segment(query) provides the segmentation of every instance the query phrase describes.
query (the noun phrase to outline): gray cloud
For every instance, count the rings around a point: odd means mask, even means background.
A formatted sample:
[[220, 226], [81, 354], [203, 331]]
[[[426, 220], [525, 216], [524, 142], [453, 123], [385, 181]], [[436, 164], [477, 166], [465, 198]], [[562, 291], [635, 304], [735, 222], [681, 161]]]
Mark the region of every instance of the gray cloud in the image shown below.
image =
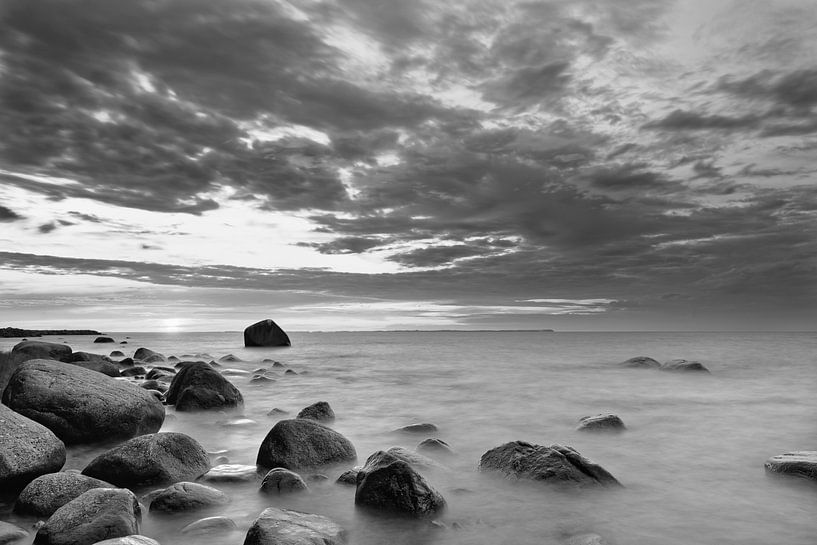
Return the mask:
[[0, 222], [11, 222], [21, 220], [25, 218], [21, 215], [7, 207], [0, 205]]
[[646, 123], [642, 128], [651, 129], [674, 130], [720, 130], [729, 131], [753, 129], [759, 125], [760, 120], [758, 116], [749, 114], [744, 116], [734, 117], [719, 115], [709, 115], [701, 113], [679, 110], [675, 110], [662, 119]]

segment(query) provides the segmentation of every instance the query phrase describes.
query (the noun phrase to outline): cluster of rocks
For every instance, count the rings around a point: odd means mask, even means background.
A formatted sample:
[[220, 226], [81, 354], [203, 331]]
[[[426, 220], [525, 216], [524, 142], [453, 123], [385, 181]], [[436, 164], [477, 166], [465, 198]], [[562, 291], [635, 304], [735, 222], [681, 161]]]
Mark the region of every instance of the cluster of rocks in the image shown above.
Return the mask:
[[667, 371], [686, 372], [704, 372], [708, 373], [709, 371], [703, 364], [697, 361], [681, 359], [675, 359], [664, 362], [663, 364], [652, 358], [647, 356], [638, 356], [627, 359], [619, 364], [623, 367], [636, 368], [655, 369]]

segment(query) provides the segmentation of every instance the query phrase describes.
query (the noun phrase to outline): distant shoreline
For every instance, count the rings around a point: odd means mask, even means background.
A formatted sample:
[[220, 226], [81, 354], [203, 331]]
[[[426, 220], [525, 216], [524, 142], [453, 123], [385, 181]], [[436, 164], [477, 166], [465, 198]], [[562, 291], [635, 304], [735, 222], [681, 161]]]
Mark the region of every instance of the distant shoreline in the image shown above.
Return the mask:
[[48, 330], [26, 329], [8, 327], [4, 328], [0, 328], [0, 338], [34, 337], [39, 337], [49, 335], [101, 335], [100, 332], [93, 330], [70, 330], [66, 329], [58, 330]]

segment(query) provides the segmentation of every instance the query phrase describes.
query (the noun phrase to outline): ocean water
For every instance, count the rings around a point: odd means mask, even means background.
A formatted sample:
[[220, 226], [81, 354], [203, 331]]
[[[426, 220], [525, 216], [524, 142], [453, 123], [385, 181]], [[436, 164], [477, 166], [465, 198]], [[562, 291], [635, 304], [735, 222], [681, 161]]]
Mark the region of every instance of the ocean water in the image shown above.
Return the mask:
[[[299, 375], [279, 375], [273, 384], [250, 385], [250, 376], [229, 376], [246, 398], [244, 409], [233, 413], [174, 413], [172, 407], [162, 430], [189, 433], [211, 451], [226, 450], [231, 463], [254, 464], [260, 442], [278, 418], [266, 415], [274, 406], [295, 413], [319, 399], [328, 401], [338, 417], [331, 426], [353, 441], [361, 464], [371, 452], [397, 445], [412, 448], [428, 435], [410, 436], [392, 433], [398, 426], [427, 421], [440, 427], [434, 435], [448, 442], [457, 453], [440, 468], [424, 475], [447, 499], [447, 510], [436, 518], [442, 525], [378, 515], [354, 507], [354, 488], [333, 483], [345, 467], [329, 468], [327, 482], [310, 483], [310, 493], [277, 497], [258, 494], [257, 484], [217, 485], [231, 496], [231, 504], [208, 512], [171, 516], [143, 515], [142, 532], [164, 544], [241, 544], [252, 520], [269, 505], [328, 515], [347, 529], [351, 545], [486, 544], [530, 545], [561, 544], [571, 535], [594, 532], [619, 545], [766, 545], [770, 544], [813, 545], [817, 542], [817, 484], [803, 479], [766, 476], [762, 463], [771, 456], [794, 450], [817, 450], [817, 336], [812, 333], [650, 333], [408, 332], [291, 333], [292, 348], [243, 348], [241, 333], [116, 333], [117, 341], [129, 337], [127, 346], [95, 344], [87, 337], [63, 337], [74, 349], [101, 353], [120, 348], [129, 356], [141, 345], [168, 355], [206, 353], [217, 359], [230, 353], [244, 360], [223, 366], [253, 372], [264, 358], [276, 359]], [[611, 472], [624, 485], [622, 489], [565, 491], [530, 482], [511, 482], [476, 470], [482, 453], [511, 440], [570, 445]], [[702, 361], [712, 374], [684, 374], [618, 367], [616, 363], [640, 354], [663, 361], [678, 358]], [[196, 518], [223, 514], [235, 519], [239, 532], [201, 536], [183, 536], [179, 529]], [[594, 434], [575, 431], [581, 416], [609, 412], [618, 414], [629, 428], [621, 434]], [[66, 468], [80, 469], [103, 449], [96, 446], [70, 448]], [[0, 518], [29, 527], [35, 520], [9, 514], [9, 505], [0, 506]], [[1, 339], [0, 349], [9, 349], [17, 340]], [[239, 416], [254, 421], [244, 425], [230, 425]]]

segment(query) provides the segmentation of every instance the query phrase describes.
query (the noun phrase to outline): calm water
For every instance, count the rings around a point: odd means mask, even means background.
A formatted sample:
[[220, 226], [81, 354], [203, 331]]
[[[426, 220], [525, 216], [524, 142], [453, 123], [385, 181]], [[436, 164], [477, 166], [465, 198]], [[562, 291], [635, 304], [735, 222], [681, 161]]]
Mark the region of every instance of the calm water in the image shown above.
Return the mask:
[[[342, 467], [327, 472], [331, 480], [312, 484], [309, 494], [278, 497], [259, 496], [256, 484], [220, 485], [233, 499], [228, 507], [188, 516], [145, 515], [141, 532], [165, 544], [241, 544], [247, 527], [260, 511], [271, 505], [324, 514], [348, 528], [351, 544], [557, 544], [573, 533], [596, 532], [618, 545], [767, 544], [814, 545], [817, 541], [817, 485], [804, 480], [771, 478], [764, 474], [763, 463], [770, 456], [791, 450], [817, 450], [817, 335], [785, 333], [668, 333], [382, 332], [374, 333], [293, 333], [291, 349], [244, 349], [240, 333], [164, 334], [120, 333], [115, 338], [131, 337], [123, 350], [128, 356], [141, 345], [171, 356], [206, 352], [216, 359], [229, 353], [248, 361], [223, 365], [252, 372], [262, 359], [270, 357], [303, 374], [280, 376], [275, 384], [249, 385], [250, 376], [229, 377], [245, 396], [245, 409], [237, 413], [176, 414], [166, 421], [162, 431], [180, 431], [195, 437], [210, 451], [226, 450], [231, 463], [253, 464], [261, 441], [276, 419], [266, 415], [274, 406], [294, 414], [313, 401], [328, 400], [338, 417], [332, 426], [353, 441], [361, 463], [373, 451], [397, 445], [413, 448], [424, 438], [395, 435], [390, 430], [415, 422], [432, 422], [440, 428], [437, 434], [458, 452], [445, 471], [426, 473], [428, 480], [447, 498], [448, 510], [438, 518], [448, 528], [375, 516], [354, 509], [354, 488], [333, 484]], [[481, 454], [496, 445], [518, 439], [546, 445], [569, 444], [610, 471], [626, 487], [616, 491], [563, 492], [525, 483], [510, 483], [475, 471]], [[662, 361], [673, 358], [698, 359], [711, 369], [711, 376], [618, 368], [615, 363], [636, 355], [648, 355]], [[217, 514], [232, 516], [243, 531], [204, 537], [183, 537], [178, 529], [194, 519]], [[575, 432], [578, 417], [609, 411], [620, 415], [629, 429], [620, 435], [597, 435]], [[71, 448], [66, 468], [82, 468], [100, 448]], [[88, 337], [64, 338], [76, 350], [106, 353], [120, 346], [91, 344]], [[227, 425], [235, 416], [245, 416], [256, 423], [244, 426]], [[34, 521], [7, 514], [7, 506], [2, 518], [26, 525]], [[0, 349], [8, 349], [16, 340], [1, 339]]]

